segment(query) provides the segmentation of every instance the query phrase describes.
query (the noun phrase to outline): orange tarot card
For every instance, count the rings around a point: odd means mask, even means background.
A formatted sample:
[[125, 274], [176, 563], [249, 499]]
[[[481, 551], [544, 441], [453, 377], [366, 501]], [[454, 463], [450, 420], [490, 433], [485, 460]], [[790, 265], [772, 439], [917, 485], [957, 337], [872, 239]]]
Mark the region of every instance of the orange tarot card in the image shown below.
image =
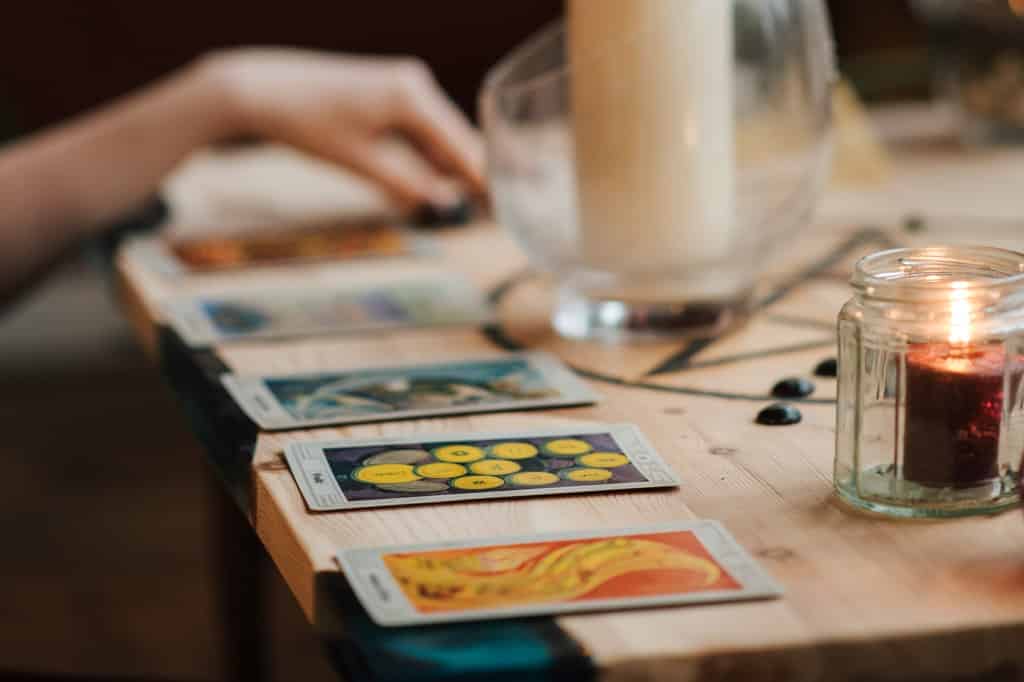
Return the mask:
[[213, 236], [168, 241], [168, 248], [181, 264], [193, 271], [203, 271], [274, 265], [281, 263], [400, 256], [413, 252], [416, 240], [404, 230], [392, 224], [355, 224], [333, 223], [304, 228], [267, 230], [219, 237]]
[[703, 521], [614, 532], [587, 532], [483, 542], [452, 543], [418, 547], [343, 551], [340, 559], [358, 596], [375, 621], [383, 625], [401, 625], [460, 620], [472, 620], [617, 608], [662, 606], [778, 596], [779, 589], [717, 522]]

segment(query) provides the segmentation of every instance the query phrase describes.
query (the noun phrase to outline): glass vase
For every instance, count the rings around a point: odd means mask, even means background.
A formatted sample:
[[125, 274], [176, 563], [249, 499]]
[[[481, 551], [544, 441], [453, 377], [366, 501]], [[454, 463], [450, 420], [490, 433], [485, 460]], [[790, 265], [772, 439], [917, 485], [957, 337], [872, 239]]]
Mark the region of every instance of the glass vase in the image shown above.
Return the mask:
[[722, 333], [746, 318], [758, 279], [772, 253], [794, 239], [796, 231], [808, 222], [827, 174], [830, 148], [831, 92], [835, 74], [827, 16], [821, 0], [656, 0], [639, 4], [614, 0], [570, 0], [568, 19], [541, 32], [498, 64], [487, 77], [481, 96], [492, 197], [498, 221], [516, 237], [536, 268], [553, 276], [560, 290], [551, 321], [560, 334], [571, 338], [632, 339], [650, 336], [703, 337]]

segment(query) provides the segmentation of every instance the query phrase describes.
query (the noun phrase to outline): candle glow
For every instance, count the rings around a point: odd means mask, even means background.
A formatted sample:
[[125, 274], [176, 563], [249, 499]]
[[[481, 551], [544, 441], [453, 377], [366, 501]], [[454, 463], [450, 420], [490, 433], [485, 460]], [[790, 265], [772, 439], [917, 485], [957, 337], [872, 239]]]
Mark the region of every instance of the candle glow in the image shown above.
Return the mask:
[[[858, 292], [840, 313], [839, 395], [838, 400], [836, 478], [838, 494], [861, 507], [900, 517], [931, 518], [961, 516], [1003, 509], [1019, 502], [1020, 482], [1016, 462], [1021, 450], [1021, 423], [1016, 417], [1023, 354], [1008, 337], [1021, 334], [1024, 306], [1014, 297], [1024, 290], [1024, 254], [987, 247], [943, 246], [884, 251], [860, 260], [852, 281]], [[891, 382], [887, 371], [895, 363]]]
[[949, 341], [951, 345], [965, 346], [969, 344], [971, 336], [971, 320], [967, 289], [967, 283], [962, 281], [952, 282], [951, 307]]
[[972, 317], [969, 282], [955, 281], [950, 284], [950, 313], [947, 344], [921, 344], [907, 355], [907, 422], [903, 463], [904, 478], [929, 486], [962, 486], [978, 485], [997, 477], [999, 427], [1002, 404], [1002, 350], [990, 344], [973, 342]]

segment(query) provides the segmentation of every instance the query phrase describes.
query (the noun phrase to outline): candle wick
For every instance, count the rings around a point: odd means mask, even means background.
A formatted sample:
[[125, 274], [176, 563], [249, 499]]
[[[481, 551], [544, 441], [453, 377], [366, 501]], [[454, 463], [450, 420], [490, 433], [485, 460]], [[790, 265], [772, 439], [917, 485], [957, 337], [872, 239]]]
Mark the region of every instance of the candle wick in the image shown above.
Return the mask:
[[966, 341], [956, 341], [950, 344], [949, 355], [952, 358], [961, 359], [966, 357], [969, 355], [970, 347]]

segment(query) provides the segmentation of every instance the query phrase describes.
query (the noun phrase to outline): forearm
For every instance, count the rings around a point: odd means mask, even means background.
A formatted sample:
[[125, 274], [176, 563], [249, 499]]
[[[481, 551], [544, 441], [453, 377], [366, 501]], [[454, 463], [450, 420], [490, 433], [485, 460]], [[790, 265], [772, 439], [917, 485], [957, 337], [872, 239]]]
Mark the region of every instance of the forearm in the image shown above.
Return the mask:
[[44, 266], [76, 241], [93, 233], [118, 216], [140, 204], [155, 191], [163, 177], [192, 150], [237, 132], [231, 108], [217, 81], [203, 66], [193, 66], [103, 109], [0, 150], [0, 292], [4, 292]]

